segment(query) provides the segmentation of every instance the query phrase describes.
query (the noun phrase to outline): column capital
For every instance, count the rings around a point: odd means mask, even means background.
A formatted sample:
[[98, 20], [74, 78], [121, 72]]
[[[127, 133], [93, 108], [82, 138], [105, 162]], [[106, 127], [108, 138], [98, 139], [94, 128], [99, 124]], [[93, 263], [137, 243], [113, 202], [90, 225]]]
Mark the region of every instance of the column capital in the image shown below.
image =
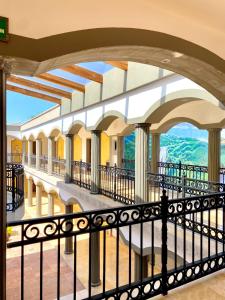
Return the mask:
[[151, 124], [149, 123], [138, 123], [134, 124], [135, 128], [150, 128]]
[[206, 130], [208, 130], [208, 132], [219, 132], [223, 129], [221, 128], [210, 128]]
[[99, 134], [103, 131], [99, 130], [95, 129], [96, 130], [91, 130], [91, 133], [95, 134]]
[[67, 138], [71, 138], [75, 135], [73, 134], [66, 134], [65, 137]]
[[3, 70], [4, 73], [9, 76], [12, 71], [15, 61], [13, 58], [7, 58], [1, 57], [0, 60], [0, 70]]
[[56, 139], [55, 138], [54, 136], [48, 136], [47, 139], [52, 140]]
[[150, 132], [152, 136], [160, 136], [161, 134], [162, 133], [156, 132]]

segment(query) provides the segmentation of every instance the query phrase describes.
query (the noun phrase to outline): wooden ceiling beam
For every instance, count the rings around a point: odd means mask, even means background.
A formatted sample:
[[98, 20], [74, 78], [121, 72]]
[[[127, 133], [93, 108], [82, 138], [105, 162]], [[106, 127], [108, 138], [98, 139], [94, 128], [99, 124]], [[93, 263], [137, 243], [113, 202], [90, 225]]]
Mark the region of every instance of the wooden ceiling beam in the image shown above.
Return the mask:
[[81, 84], [65, 79], [61, 77], [56, 76], [49, 73], [44, 73], [42, 74], [36, 76], [36, 77], [41, 79], [47, 81], [63, 86], [70, 88], [74, 90], [77, 90], [84, 93], [85, 91], [85, 86]]
[[74, 75], [76, 75], [99, 83], [103, 83], [103, 76], [100, 74], [93, 71], [91, 71], [85, 68], [75, 65], [68, 65], [70, 66], [61, 67], [60, 69], [66, 72], [68, 72]]
[[72, 98], [72, 93], [53, 87], [49, 86], [29, 80], [11, 75], [7, 80], [10, 82], [11, 82], [22, 85], [28, 87], [46, 92], [57, 95], [71, 100]]
[[124, 61], [106, 61], [104, 62], [113, 66], [121, 69], [125, 71], [129, 70], [128, 69], [128, 62]]
[[61, 104], [61, 100], [52, 96], [51, 96], [44, 94], [36, 92], [22, 88], [15, 86], [7, 84], [7, 90], [9, 90], [18, 93], [33, 97], [48, 101], [59, 104]]

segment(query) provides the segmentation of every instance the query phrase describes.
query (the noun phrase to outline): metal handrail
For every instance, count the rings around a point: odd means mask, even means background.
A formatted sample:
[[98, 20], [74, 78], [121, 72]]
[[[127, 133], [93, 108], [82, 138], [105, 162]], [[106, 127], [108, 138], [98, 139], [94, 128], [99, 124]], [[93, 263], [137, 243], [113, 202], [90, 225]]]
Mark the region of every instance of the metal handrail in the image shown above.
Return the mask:
[[18, 164], [7, 163], [6, 166], [6, 172], [7, 172], [6, 176], [6, 180], [7, 184], [6, 185], [6, 189], [10, 196], [11, 197], [7, 197], [7, 205], [6, 210], [9, 212], [13, 212], [23, 204], [24, 200], [24, 169], [22, 165]]

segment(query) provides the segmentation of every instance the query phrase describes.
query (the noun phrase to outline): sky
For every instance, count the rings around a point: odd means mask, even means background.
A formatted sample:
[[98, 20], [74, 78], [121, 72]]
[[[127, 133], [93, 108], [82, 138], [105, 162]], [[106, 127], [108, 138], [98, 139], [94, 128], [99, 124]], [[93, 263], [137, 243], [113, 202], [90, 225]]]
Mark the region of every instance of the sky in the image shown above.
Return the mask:
[[46, 101], [42, 101], [42, 100], [16, 93], [15, 92], [7, 91], [7, 124], [19, 124], [24, 122], [39, 114], [48, 109], [49, 109], [57, 104], [53, 103]]
[[[57, 104], [50, 102], [46, 101], [32, 97], [16, 93], [11, 91], [7, 91], [7, 124], [21, 124], [43, 112], [55, 106]], [[79, 64], [78, 65], [88, 69], [102, 74], [113, 68], [112, 66], [101, 62], [88, 62]], [[76, 76], [67, 72], [60, 70], [53, 70], [48, 73], [50, 73], [62, 77], [66, 79], [74, 81], [85, 85], [90, 81], [79, 76]], [[72, 92], [72, 90], [55, 84], [52, 84], [30, 76], [29, 80], [42, 83], [46, 85], [52, 86], [67, 91]], [[15, 84], [9, 83], [13, 85], [17, 85]], [[28, 78], [27, 76], [23, 78]]]

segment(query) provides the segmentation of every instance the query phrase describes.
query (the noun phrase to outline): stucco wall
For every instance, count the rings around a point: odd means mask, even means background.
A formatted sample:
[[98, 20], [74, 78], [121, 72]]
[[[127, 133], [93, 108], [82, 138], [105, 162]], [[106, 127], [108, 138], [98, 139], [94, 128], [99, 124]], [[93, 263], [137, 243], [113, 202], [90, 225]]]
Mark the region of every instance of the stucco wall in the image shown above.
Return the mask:
[[106, 99], [122, 93], [124, 90], [125, 71], [122, 70], [117, 68], [114, 68], [104, 74], [103, 77], [103, 90], [102, 99]]

